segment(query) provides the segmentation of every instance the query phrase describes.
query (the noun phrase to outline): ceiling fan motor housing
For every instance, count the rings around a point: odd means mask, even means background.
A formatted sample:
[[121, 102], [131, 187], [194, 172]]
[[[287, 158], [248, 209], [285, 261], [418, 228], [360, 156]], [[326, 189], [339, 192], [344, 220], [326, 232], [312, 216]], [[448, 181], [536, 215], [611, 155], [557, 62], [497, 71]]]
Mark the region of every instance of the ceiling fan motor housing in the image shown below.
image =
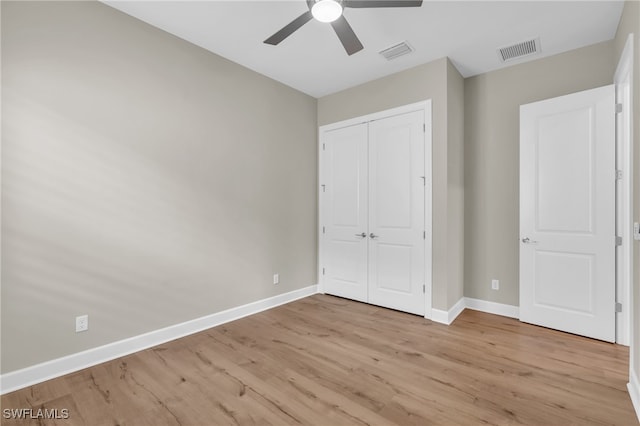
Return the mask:
[[321, 22], [326, 23], [332, 22], [339, 18], [342, 14], [343, 10], [342, 2], [337, 0], [315, 0], [314, 4], [312, 5], [311, 10], [313, 17], [317, 20]]

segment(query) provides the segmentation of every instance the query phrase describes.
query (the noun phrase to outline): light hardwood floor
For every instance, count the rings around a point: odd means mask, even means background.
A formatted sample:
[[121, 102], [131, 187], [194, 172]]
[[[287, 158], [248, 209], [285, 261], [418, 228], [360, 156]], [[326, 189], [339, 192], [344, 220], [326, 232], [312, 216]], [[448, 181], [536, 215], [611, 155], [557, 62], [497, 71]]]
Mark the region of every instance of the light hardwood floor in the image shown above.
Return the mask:
[[[2, 408], [68, 408], [70, 417], [57, 423], [65, 425], [157, 425], [292, 424], [325, 425], [533, 424], [538, 425], [638, 424], [627, 391], [628, 348], [524, 324], [512, 319], [467, 310], [449, 327], [419, 317], [325, 295], [317, 295], [144, 351], [3, 396]], [[2, 420], [2, 424], [40, 424], [36, 422]]]

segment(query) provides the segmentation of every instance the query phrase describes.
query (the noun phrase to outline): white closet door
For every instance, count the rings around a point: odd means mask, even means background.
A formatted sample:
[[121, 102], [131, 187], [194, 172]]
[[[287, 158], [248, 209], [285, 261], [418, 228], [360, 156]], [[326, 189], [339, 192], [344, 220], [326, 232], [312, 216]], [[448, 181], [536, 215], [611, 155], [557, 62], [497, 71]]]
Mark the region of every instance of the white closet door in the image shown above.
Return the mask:
[[422, 111], [418, 111], [373, 121], [369, 126], [369, 303], [416, 314], [425, 315], [424, 289], [425, 275], [424, 252], [425, 248], [424, 231], [425, 185], [424, 148], [424, 115]]
[[323, 285], [326, 293], [361, 301], [367, 302], [367, 204], [367, 152], [368, 132], [366, 123], [325, 132], [323, 139], [324, 190], [322, 200], [324, 205], [323, 220], [324, 232], [322, 236], [323, 270]]

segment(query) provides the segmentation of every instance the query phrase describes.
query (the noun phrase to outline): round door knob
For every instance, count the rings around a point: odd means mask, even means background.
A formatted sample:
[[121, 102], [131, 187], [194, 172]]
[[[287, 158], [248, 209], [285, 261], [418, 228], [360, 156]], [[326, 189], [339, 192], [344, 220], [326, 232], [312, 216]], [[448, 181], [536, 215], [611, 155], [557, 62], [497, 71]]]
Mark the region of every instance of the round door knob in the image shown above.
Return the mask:
[[373, 239], [378, 238], [378, 235], [373, 234], [375, 233], [370, 233], [369, 237]]

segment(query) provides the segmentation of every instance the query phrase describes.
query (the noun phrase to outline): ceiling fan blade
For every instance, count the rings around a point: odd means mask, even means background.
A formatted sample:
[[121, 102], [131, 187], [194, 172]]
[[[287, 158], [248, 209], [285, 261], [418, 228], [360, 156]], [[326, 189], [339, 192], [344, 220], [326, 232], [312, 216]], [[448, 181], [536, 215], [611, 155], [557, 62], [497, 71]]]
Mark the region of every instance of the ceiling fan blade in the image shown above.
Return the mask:
[[421, 0], [346, 0], [342, 3], [344, 7], [357, 8], [378, 8], [401, 7], [420, 7], [424, 1]]
[[340, 16], [336, 21], [330, 22], [333, 28], [349, 56], [363, 49], [363, 46], [347, 21], [344, 16]]
[[272, 45], [277, 45], [290, 35], [301, 27], [306, 23], [311, 20], [313, 16], [310, 11], [307, 11], [294, 20], [277, 32], [270, 37], [265, 40], [264, 39], [264, 43]]

